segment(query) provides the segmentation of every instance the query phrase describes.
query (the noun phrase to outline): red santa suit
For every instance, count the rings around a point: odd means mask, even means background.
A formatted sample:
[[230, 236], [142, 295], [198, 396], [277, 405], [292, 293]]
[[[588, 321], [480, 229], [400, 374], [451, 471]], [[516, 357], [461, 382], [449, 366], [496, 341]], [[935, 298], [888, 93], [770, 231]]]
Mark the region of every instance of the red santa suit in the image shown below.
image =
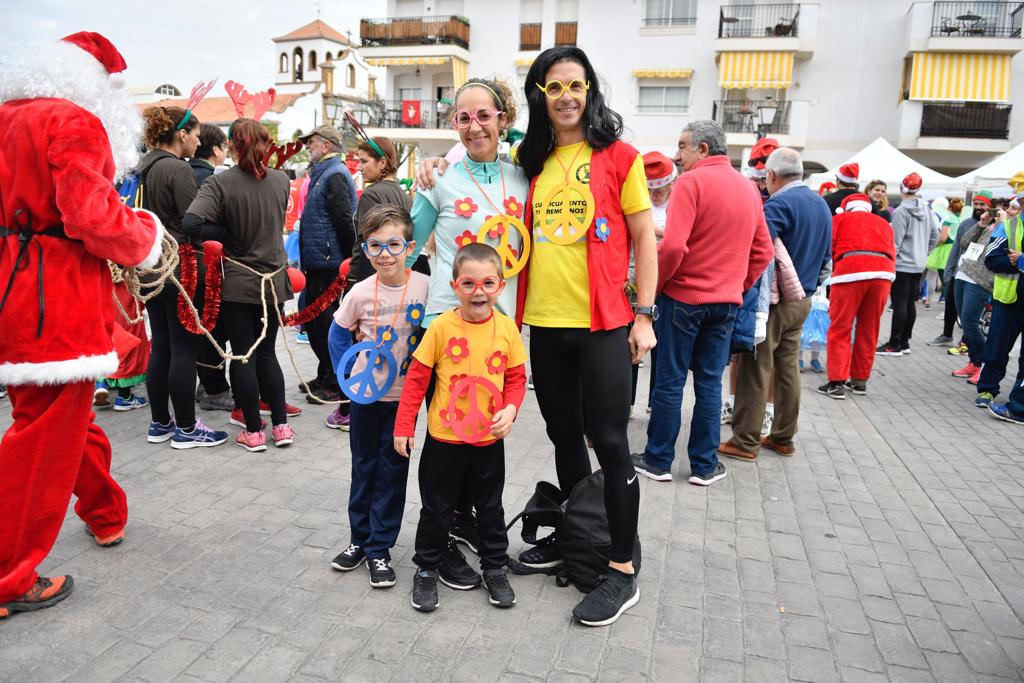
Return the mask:
[[[866, 382], [870, 378], [879, 334], [879, 326], [895, 273], [895, 248], [892, 228], [886, 220], [872, 213], [872, 203], [867, 195], [858, 193], [845, 197], [833, 218], [833, 270], [831, 282], [829, 313], [831, 321], [827, 336], [827, 373], [830, 382], [842, 382], [852, 379]], [[856, 322], [854, 342], [850, 343]]]
[[117, 535], [127, 523], [127, 498], [110, 474], [111, 445], [91, 412], [93, 381], [117, 371], [118, 359], [112, 340], [115, 313], [108, 260], [128, 266], [152, 266], [158, 261], [163, 228], [152, 213], [129, 209], [120, 202], [113, 183], [116, 173], [133, 165], [140, 123], [125, 92], [110, 76], [127, 66], [115, 47], [97, 33], [77, 33], [48, 48], [45, 61], [32, 50], [0, 57], [0, 338], [0, 384], [8, 385], [14, 422], [0, 441], [0, 609], [36, 585], [36, 567], [48, 554], [60, 530], [72, 493], [79, 497], [74, 510], [97, 537]]

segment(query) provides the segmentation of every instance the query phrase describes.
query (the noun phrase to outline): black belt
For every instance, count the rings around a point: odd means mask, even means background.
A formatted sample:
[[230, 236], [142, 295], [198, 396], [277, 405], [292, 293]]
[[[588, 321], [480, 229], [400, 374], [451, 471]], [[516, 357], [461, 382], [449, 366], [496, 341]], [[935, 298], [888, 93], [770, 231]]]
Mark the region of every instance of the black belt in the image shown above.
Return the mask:
[[[19, 247], [13, 268], [3, 295], [0, 299], [0, 313], [3, 309], [13, 287], [15, 277], [19, 273], [19, 268], [23, 269], [28, 266], [28, 250], [33, 238], [40, 236], [47, 236], [68, 239], [63, 226], [59, 226], [36, 232], [31, 231], [31, 217], [20, 209], [15, 212], [15, 222], [19, 225], [18, 229], [0, 226], [0, 238], [18, 236]], [[37, 240], [36, 244], [39, 261], [37, 277], [37, 287], [39, 307], [39, 319], [37, 327], [36, 338], [41, 337], [45, 312], [43, 284], [43, 250], [41, 245]], [[25, 220], [20, 220], [20, 215], [25, 215]]]
[[856, 250], [847, 252], [839, 256], [835, 261], [837, 263], [845, 258], [849, 256], [859, 256], [863, 255], [868, 256], [877, 256], [887, 258], [892, 260], [892, 256], [883, 252], [864, 250]]

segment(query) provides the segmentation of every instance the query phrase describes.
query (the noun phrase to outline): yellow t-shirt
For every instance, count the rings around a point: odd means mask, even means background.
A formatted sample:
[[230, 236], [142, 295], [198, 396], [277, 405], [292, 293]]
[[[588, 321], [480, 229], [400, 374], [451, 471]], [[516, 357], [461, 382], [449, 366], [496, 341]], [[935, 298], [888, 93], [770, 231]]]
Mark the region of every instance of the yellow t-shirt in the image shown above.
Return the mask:
[[[465, 376], [476, 376], [486, 379], [494, 385], [500, 397], [504, 389], [504, 369], [526, 364], [527, 355], [519, 330], [512, 319], [494, 310], [488, 320], [477, 323], [463, 321], [458, 309], [443, 312], [428, 327], [420, 344], [412, 356], [421, 363], [433, 368], [436, 374], [436, 386], [432, 401], [428, 409], [428, 432], [437, 440], [449, 442], [463, 442], [452, 430], [448, 417], [448, 408], [453, 387]], [[488, 424], [493, 417], [492, 394], [482, 387], [476, 386], [474, 404]], [[457, 400], [456, 407], [460, 417], [467, 414], [472, 406], [468, 393]], [[489, 436], [475, 443], [482, 444], [493, 442], [494, 438]]]
[[[589, 186], [592, 149], [586, 141], [557, 148], [547, 159], [537, 180], [532, 199], [533, 221], [533, 241], [529, 270], [529, 283], [524, 313], [524, 323], [537, 326], [568, 328], [589, 328], [591, 323], [590, 314], [590, 299], [586, 236], [582, 233], [579, 240], [569, 245], [559, 245], [548, 241], [541, 231], [541, 209], [547, 195], [566, 179], [565, 168], [569, 167], [569, 179]], [[628, 215], [651, 208], [644, 170], [642, 156], [638, 153], [620, 190], [620, 202], [623, 214]], [[584, 215], [585, 206], [572, 206], [573, 214]], [[557, 215], [562, 208], [549, 209], [549, 215]], [[570, 202], [580, 200], [577, 195], [571, 193]], [[593, 217], [601, 216], [599, 208]]]

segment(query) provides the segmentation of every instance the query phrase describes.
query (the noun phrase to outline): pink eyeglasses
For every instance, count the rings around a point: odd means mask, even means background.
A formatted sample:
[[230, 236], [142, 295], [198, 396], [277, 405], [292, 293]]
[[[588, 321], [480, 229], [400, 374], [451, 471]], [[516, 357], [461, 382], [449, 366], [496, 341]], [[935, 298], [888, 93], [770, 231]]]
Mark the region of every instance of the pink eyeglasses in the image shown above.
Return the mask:
[[469, 128], [474, 120], [482, 127], [489, 125], [501, 113], [492, 108], [480, 107], [474, 114], [467, 110], [460, 110], [453, 114], [452, 119], [452, 127], [459, 130], [464, 130]]

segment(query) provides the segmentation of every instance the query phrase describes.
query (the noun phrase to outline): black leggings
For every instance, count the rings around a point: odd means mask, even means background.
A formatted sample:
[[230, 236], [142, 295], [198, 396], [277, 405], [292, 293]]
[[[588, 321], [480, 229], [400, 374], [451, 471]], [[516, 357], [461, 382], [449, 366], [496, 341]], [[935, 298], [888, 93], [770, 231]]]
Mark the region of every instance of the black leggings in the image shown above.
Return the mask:
[[[266, 336], [256, 348], [248, 363], [233, 360], [230, 364], [231, 385], [237, 402], [245, 415], [246, 430], [250, 432], [263, 431], [259, 408], [261, 391], [270, 407], [272, 424], [279, 425], [288, 423], [285, 408], [285, 390], [283, 373], [276, 357], [275, 347], [279, 325], [278, 317], [272, 306], [268, 306], [268, 319]], [[262, 305], [223, 301], [218, 324], [230, 341], [233, 353], [239, 355], [246, 353], [257, 340], [262, 329]]]
[[892, 286], [890, 295], [893, 308], [889, 345], [900, 350], [907, 349], [912, 336], [913, 329], [916, 319], [916, 302], [919, 297], [921, 280], [923, 273], [907, 273], [897, 272]]
[[[185, 430], [191, 429], [195, 423], [196, 362], [203, 337], [191, 333], [183, 327], [177, 316], [177, 290], [168, 284], [163, 292], [146, 303], [150, 321], [152, 344], [146, 382], [153, 421], [165, 424], [170, 422], [169, 402], [174, 408], [174, 418], [178, 427]], [[201, 310], [201, 294], [197, 294], [196, 301]]]
[[627, 339], [627, 328], [594, 332], [584, 329], [530, 327], [530, 356], [536, 397], [546, 425], [546, 431], [555, 448], [555, 464], [560, 488], [567, 495], [579, 481], [590, 475], [592, 470], [584, 435], [584, 410], [597, 460], [605, 475], [605, 500], [611, 536], [610, 561], [625, 563], [632, 560], [638, 520], [639, 488], [630, 456], [627, 434], [631, 380], [631, 359]]

